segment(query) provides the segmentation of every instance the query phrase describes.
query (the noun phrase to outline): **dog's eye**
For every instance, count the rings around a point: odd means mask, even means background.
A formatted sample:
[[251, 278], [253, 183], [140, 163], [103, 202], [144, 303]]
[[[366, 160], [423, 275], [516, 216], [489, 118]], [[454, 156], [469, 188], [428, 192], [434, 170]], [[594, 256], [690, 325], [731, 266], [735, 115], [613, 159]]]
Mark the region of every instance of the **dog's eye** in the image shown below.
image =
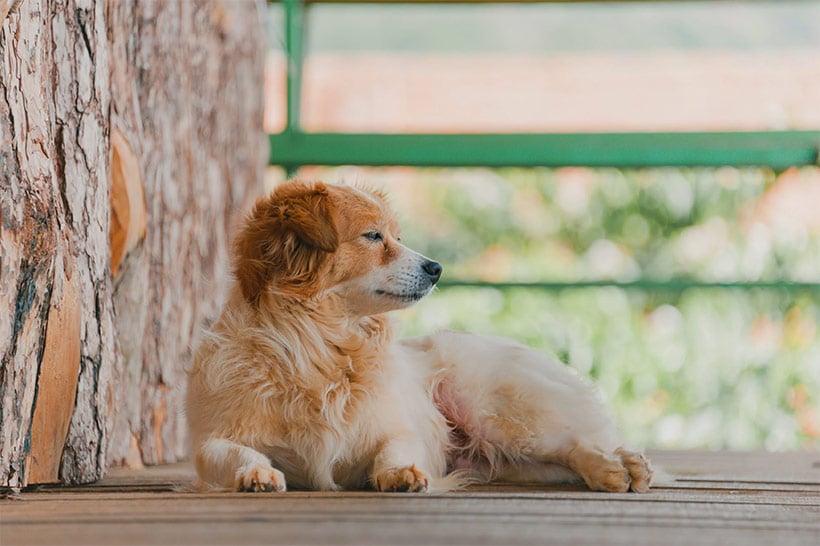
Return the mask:
[[365, 238], [371, 241], [382, 241], [383, 237], [381, 233], [377, 231], [371, 231], [363, 234], [361, 235]]

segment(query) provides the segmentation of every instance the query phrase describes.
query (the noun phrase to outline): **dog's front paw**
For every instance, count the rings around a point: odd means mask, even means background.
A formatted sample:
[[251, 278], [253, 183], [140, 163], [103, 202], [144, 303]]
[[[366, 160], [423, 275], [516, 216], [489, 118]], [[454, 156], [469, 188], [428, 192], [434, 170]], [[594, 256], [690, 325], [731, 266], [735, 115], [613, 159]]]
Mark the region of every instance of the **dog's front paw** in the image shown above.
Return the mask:
[[414, 465], [403, 467], [390, 468], [373, 476], [373, 484], [376, 490], [384, 492], [426, 492], [429, 487], [429, 479], [427, 475], [421, 471]]
[[280, 471], [268, 465], [265, 466], [260, 465], [256, 466], [243, 466], [236, 472], [234, 489], [243, 492], [282, 492], [286, 491], [286, 484], [284, 474]]

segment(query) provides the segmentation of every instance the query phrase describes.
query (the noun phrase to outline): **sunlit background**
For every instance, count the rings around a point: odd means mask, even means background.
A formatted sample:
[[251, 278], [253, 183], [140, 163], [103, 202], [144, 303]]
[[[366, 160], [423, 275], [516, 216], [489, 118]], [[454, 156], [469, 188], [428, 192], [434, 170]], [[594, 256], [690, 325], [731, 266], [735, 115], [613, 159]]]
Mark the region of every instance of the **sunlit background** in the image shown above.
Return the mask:
[[[780, 281], [820, 282], [820, 169], [806, 168], [777, 173], [766, 169], [501, 169], [305, 168], [298, 177], [386, 187], [403, 224], [403, 242], [444, 263], [445, 278], [499, 282], [651, 281], [650, 288], [586, 287], [555, 289], [445, 287], [403, 315], [403, 332], [411, 335], [446, 328], [511, 337], [557, 355], [570, 366], [593, 377], [602, 389], [626, 438], [637, 445], [664, 448], [792, 449], [820, 446], [820, 290], [777, 286]], [[316, 5], [308, 13], [308, 33], [301, 120], [305, 130], [343, 132], [501, 132], [710, 131], [820, 128], [820, 4], [814, 1], [453, 6], [443, 5]], [[285, 122], [285, 63], [281, 14], [275, 4], [270, 11], [271, 55], [268, 63], [266, 129], [281, 132]], [[695, 283], [771, 282], [769, 287], [682, 287], [673, 280]], [[286, 177], [282, 169], [270, 168], [267, 181], [272, 185]]]

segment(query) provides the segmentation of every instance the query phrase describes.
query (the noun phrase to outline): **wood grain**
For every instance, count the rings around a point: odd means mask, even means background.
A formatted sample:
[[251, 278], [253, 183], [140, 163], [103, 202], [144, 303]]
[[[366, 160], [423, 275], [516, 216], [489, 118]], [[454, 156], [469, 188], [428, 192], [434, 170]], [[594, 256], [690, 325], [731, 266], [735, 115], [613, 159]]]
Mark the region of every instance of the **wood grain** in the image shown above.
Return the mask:
[[[155, 467], [140, 471], [117, 470], [100, 483], [83, 487], [43, 489], [24, 493], [16, 500], [1, 501], [5, 539], [11, 544], [381, 544], [436, 544], [459, 545], [510, 544], [651, 544], [816, 545], [820, 535], [820, 471], [817, 453], [650, 452], [650, 457], [660, 467], [680, 469], [669, 476], [668, 485], [657, 487], [647, 494], [602, 494], [579, 488], [489, 486], [442, 494], [383, 494], [372, 492], [290, 492], [282, 494], [186, 493], [179, 489], [193, 477], [190, 466], [183, 464]], [[793, 467], [794, 475], [801, 476], [803, 491], [780, 491], [768, 480], [781, 478], [780, 469], [784, 461]], [[715, 481], [704, 486], [680, 481], [697, 474], [710, 475]], [[723, 479], [743, 479], [740, 489], [713, 484], [732, 484]]]

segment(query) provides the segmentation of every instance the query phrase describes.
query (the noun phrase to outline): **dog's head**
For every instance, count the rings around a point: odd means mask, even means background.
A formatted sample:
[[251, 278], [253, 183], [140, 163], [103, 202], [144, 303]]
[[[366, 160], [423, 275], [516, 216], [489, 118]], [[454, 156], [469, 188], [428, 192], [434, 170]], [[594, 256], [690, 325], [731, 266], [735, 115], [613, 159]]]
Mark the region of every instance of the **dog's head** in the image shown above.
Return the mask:
[[439, 279], [442, 269], [439, 264], [408, 248], [400, 243], [398, 226], [382, 195], [350, 187], [291, 181], [278, 187], [269, 195], [258, 201], [236, 239], [234, 273], [246, 300], [255, 306], [266, 293], [276, 293], [297, 298], [308, 299], [331, 293], [338, 295], [351, 314], [370, 315], [408, 306], [427, 295]]

